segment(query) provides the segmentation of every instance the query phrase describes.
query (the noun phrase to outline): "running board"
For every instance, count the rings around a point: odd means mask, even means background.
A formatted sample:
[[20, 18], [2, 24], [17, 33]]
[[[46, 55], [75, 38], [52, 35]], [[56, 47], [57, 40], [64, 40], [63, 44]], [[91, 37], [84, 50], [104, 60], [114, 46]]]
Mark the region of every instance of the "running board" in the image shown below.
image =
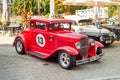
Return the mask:
[[45, 59], [48, 55], [46, 55], [43, 53], [36, 52], [32, 51], [27, 51], [26, 53], [39, 58]]

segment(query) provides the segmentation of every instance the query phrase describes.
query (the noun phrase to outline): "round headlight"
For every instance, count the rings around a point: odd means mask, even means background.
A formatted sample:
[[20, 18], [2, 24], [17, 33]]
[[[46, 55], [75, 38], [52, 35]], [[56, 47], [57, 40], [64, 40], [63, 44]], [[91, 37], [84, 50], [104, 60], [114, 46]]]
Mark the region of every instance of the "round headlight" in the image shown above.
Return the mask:
[[103, 36], [100, 36], [99, 40], [102, 41], [104, 41]]
[[80, 42], [76, 42], [75, 45], [76, 48], [79, 49], [81, 48], [81, 43]]
[[91, 46], [94, 46], [95, 44], [95, 40], [91, 38], [89, 40]]
[[118, 38], [117, 37], [116, 34], [113, 35], [114, 39]]

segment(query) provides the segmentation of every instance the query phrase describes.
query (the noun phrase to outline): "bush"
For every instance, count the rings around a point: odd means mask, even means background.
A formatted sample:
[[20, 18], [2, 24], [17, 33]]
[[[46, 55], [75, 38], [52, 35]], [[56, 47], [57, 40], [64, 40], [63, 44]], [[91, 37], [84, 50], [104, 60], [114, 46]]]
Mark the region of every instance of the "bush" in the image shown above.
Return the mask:
[[2, 27], [5, 27], [9, 25], [11, 23], [9, 22], [2, 22]]
[[49, 13], [45, 15], [44, 14], [44, 18], [49, 18], [50, 13], [49, 15]]

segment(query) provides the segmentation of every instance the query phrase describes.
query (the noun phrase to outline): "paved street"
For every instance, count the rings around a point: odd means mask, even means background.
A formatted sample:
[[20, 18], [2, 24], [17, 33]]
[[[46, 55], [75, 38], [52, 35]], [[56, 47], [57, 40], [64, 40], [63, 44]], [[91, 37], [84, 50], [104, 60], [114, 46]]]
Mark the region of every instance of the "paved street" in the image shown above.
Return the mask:
[[98, 62], [89, 63], [82, 65], [80, 65], [75, 67], [71, 70], [65, 70], [60, 67], [57, 61], [51, 59], [47, 60], [41, 60], [31, 56], [27, 55], [18, 55], [15, 50], [15, 48], [11, 45], [14, 39], [14, 37], [1, 37], [0, 35], [0, 80], [120, 80], [120, 42], [115, 42], [110, 46], [108, 47], [103, 49], [103, 51], [105, 54], [102, 59]]

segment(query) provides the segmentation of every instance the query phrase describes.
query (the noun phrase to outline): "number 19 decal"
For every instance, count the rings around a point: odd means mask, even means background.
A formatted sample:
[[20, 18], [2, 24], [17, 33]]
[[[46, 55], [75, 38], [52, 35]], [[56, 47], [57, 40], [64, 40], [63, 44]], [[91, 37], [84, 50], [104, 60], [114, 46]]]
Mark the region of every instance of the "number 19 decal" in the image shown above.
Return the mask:
[[37, 43], [40, 47], [44, 47], [45, 45], [45, 39], [43, 35], [42, 34], [38, 34], [36, 37], [36, 41]]

